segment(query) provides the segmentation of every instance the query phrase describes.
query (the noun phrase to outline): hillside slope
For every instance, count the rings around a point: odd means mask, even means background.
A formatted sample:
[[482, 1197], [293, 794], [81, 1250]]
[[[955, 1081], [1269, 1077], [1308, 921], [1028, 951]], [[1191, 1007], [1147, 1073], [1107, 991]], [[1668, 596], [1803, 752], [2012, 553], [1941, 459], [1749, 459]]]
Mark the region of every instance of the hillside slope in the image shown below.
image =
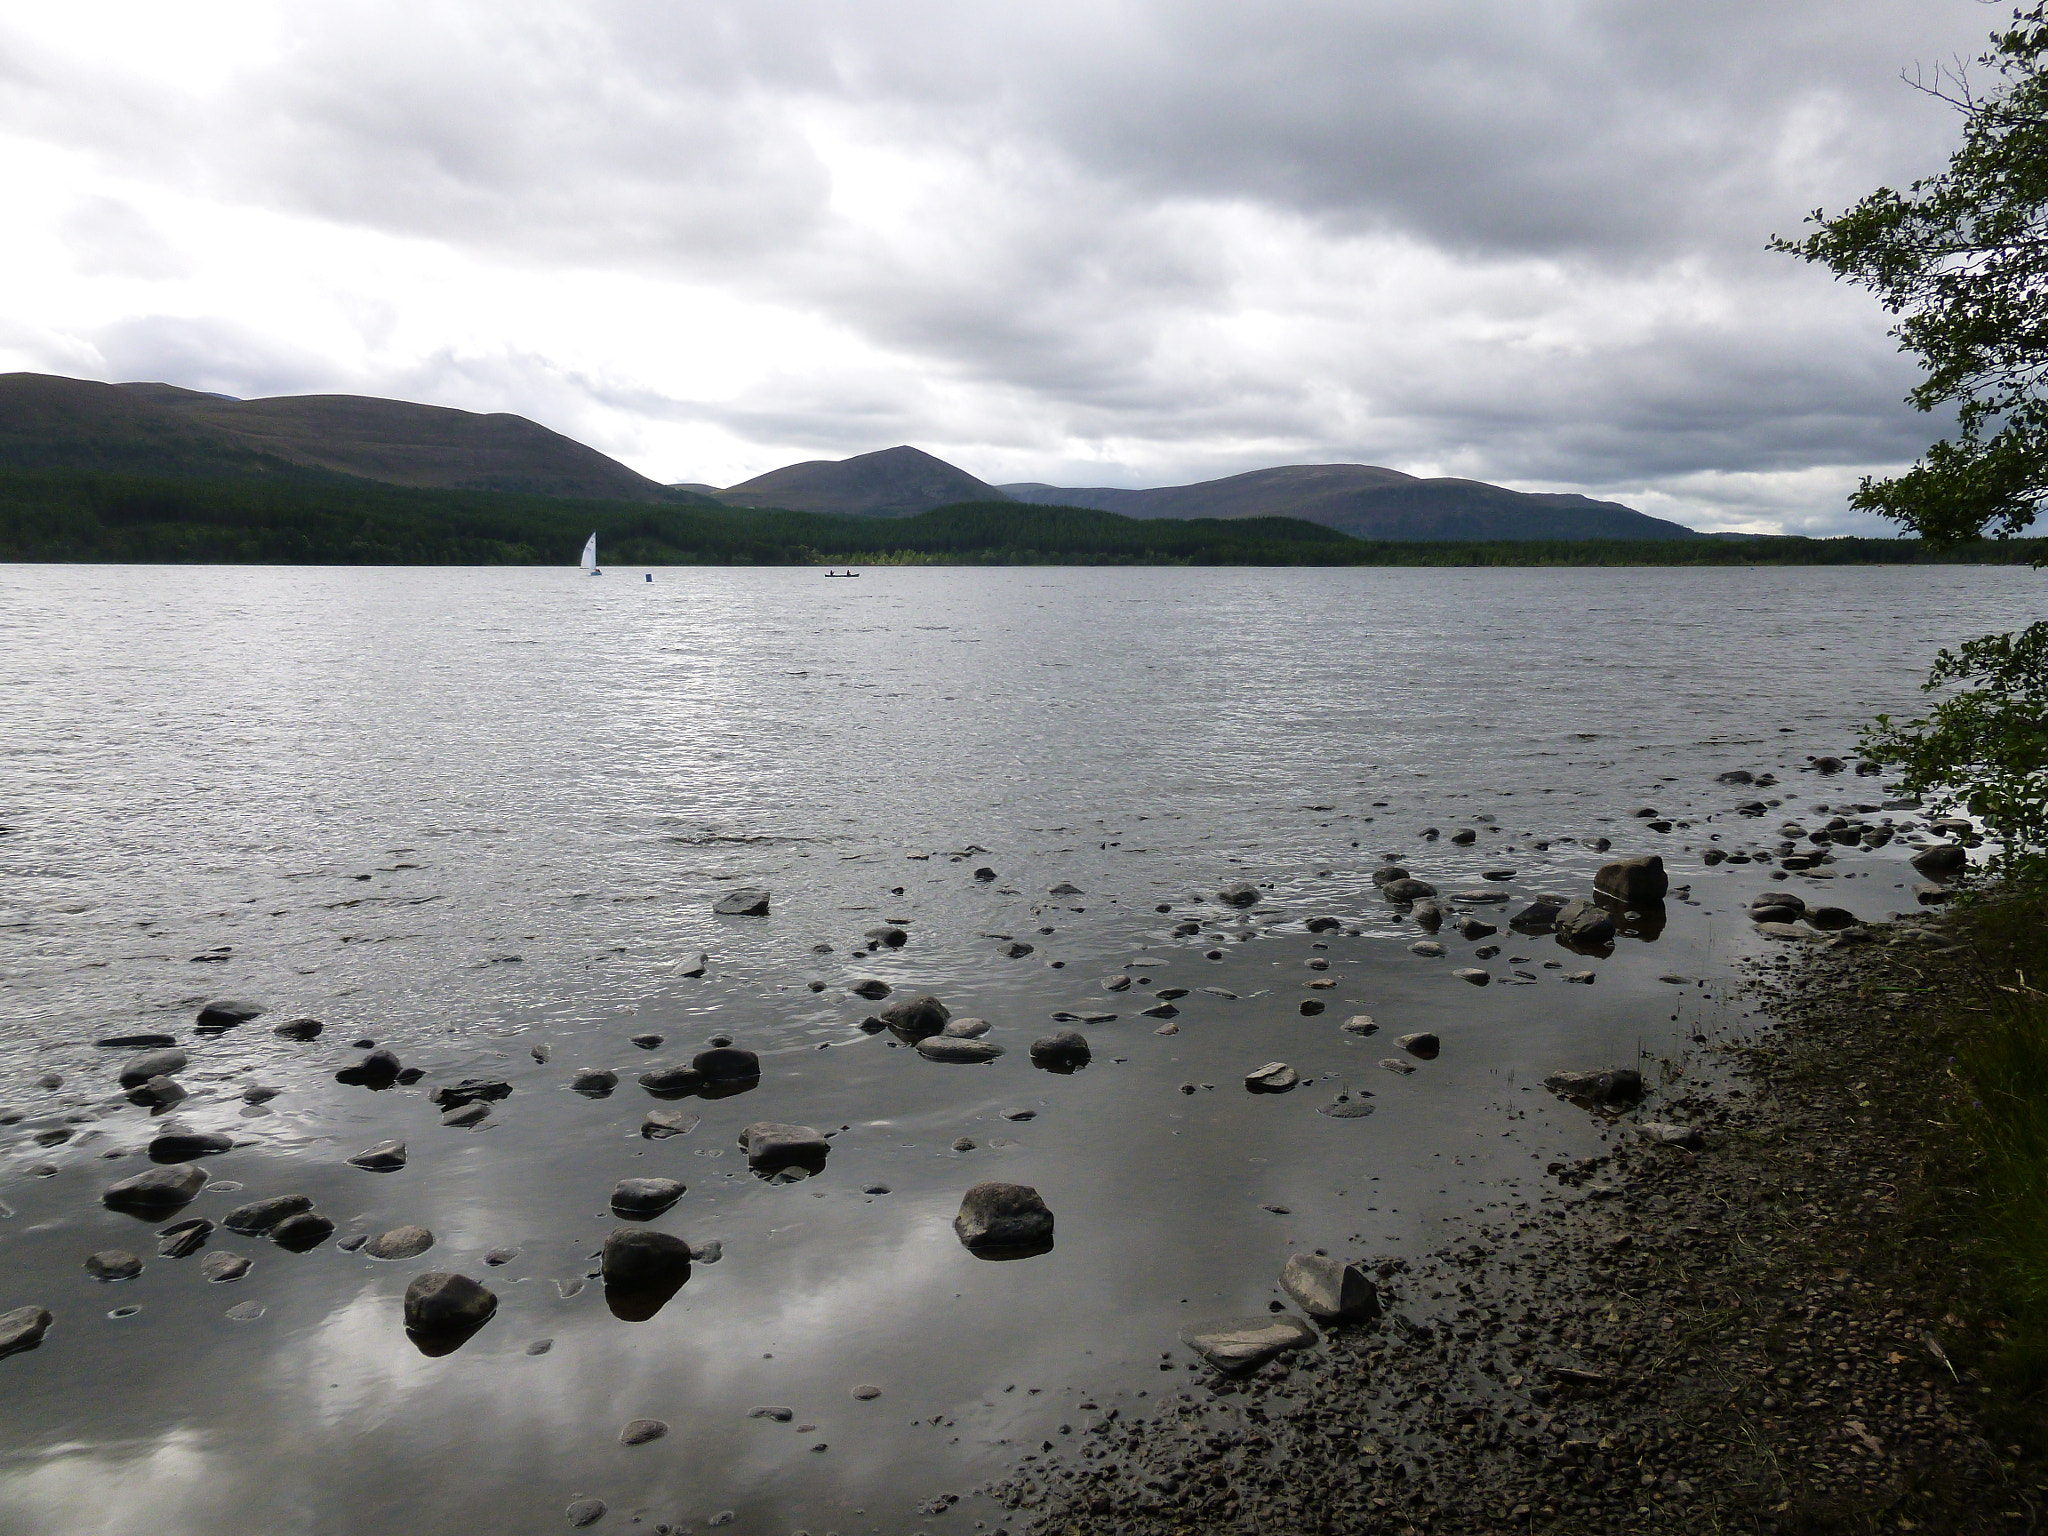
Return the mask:
[[912, 447], [899, 446], [838, 461], [809, 461], [781, 468], [716, 493], [721, 501], [733, 506], [764, 507], [859, 516], [911, 516], [943, 506], [969, 502], [1008, 500], [1000, 491], [946, 462]]
[[492, 490], [535, 495], [649, 501], [674, 499], [668, 489], [586, 446], [517, 415], [476, 413], [369, 397], [321, 394], [239, 401], [159, 383], [113, 385], [30, 373], [0, 374], [0, 469], [43, 469], [219, 478], [225, 476], [348, 477], [417, 488]]

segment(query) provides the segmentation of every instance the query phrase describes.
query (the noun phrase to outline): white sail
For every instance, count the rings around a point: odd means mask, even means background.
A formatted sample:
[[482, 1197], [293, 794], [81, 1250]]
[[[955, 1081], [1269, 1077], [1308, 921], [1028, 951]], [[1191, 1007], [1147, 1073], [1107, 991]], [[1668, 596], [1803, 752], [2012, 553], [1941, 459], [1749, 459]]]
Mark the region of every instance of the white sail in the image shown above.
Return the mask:
[[593, 531], [586, 543], [583, 550], [580, 563], [583, 570], [587, 572], [597, 570], [597, 534]]

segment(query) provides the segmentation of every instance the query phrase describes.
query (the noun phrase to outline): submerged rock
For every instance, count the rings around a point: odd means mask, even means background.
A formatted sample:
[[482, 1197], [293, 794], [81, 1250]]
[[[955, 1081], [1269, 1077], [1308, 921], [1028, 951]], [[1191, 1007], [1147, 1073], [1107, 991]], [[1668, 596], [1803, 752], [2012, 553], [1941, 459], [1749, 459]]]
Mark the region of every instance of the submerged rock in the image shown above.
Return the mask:
[[390, 1049], [378, 1048], [370, 1051], [358, 1063], [335, 1072], [335, 1080], [348, 1085], [364, 1086], [374, 1090], [388, 1088], [398, 1081], [402, 1068], [399, 1058]]
[[1595, 876], [1595, 888], [1629, 904], [1661, 902], [1668, 892], [1669, 880], [1660, 855], [1646, 855], [1612, 861], [1602, 866]]
[[1520, 933], [1531, 934], [1546, 932], [1555, 927], [1558, 917], [1567, 904], [1563, 898], [1544, 896], [1538, 898], [1509, 920], [1510, 928]]
[[950, 1010], [935, 996], [925, 994], [901, 1001], [882, 1011], [879, 1016], [886, 1027], [901, 1037], [913, 1040], [940, 1033], [951, 1018]]
[[119, 1072], [119, 1084], [124, 1089], [136, 1087], [155, 1077], [171, 1077], [186, 1067], [189, 1060], [187, 1053], [177, 1049], [161, 1049], [144, 1052], [134, 1056], [124, 1063]]
[[1440, 1053], [1440, 1040], [1436, 1034], [1428, 1032], [1417, 1032], [1398, 1037], [1395, 1043], [1412, 1055], [1425, 1059], [1435, 1059]]
[[1645, 1087], [1640, 1073], [1632, 1069], [1614, 1069], [1598, 1073], [1566, 1071], [1554, 1073], [1542, 1080], [1545, 1088], [1564, 1097], [1585, 1103], [1602, 1106], [1615, 1106], [1633, 1104], [1642, 1098]]
[[741, 887], [725, 894], [714, 903], [713, 911], [717, 915], [768, 916], [772, 893], [762, 888]]
[[406, 1166], [407, 1156], [405, 1142], [397, 1140], [388, 1140], [375, 1144], [347, 1160], [350, 1165], [366, 1170], [383, 1172], [399, 1170]]
[[102, 1203], [112, 1209], [141, 1214], [174, 1209], [190, 1202], [206, 1184], [208, 1176], [204, 1170], [190, 1164], [173, 1164], [153, 1168], [111, 1185], [103, 1192]]
[[1257, 886], [1249, 882], [1236, 882], [1221, 889], [1217, 894], [1217, 900], [1223, 905], [1235, 907], [1249, 907], [1256, 904], [1261, 897]]
[[634, 1419], [625, 1425], [619, 1436], [619, 1444], [629, 1447], [649, 1443], [665, 1436], [669, 1429], [668, 1424], [660, 1419]]
[[663, 1178], [627, 1178], [619, 1181], [611, 1195], [610, 1205], [614, 1214], [641, 1219], [651, 1219], [672, 1207], [686, 1191], [686, 1185], [674, 1180]]
[[1282, 1287], [1310, 1317], [1323, 1322], [1363, 1322], [1378, 1318], [1381, 1309], [1377, 1289], [1363, 1265], [1320, 1254], [1296, 1253], [1289, 1257], [1279, 1281]]
[[1920, 850], [1910, 857], [1909, 862], [1916, 871], [1926, 876], [1946, 876], [1960, 871], [1967, 864], [1967, 854], [1961, 846], [1956, 844], [1934, 844]]
[[917, 1041], [915, 1048], [918, 1054], [925, 1059], [939, 1062], [973, 1064], [990, 1062], [1005, 1054], [1004, 1047], [993, 1042], [974, 1039], [961, 1039], [940, 1034], [926, 1037]]
[[690, 1246], [684, 1239], [668, 1233], [644, 1228], [617, 1228], [606, 1238], [601, 1257], [601, 1274], [607, 1286], [656, 1289], [678, 1287], [689, 1279], [692, 1256]]
[[465, 1129], [477, 1127], [489, 1118], [490, 1108], [489, 1103], [480, 1100], [469, 1102], [449, 1110], [441, 1116], [440, 1122], [444, 1127]]
[[415, 1257], [433, 1247], [436, 1240], [430, 1229], [420, 1225], [406, 1225], [389, 1230], [369, 1239], [360, 1250], [372, 1259], [392, 1261]]
[[830, 1141], [813, 1127], [762, 1121], [753, 1123], [741, 1131], [737, 1141], [747, 1155], [750, 1168], [761, 1171], [772, 1171], [796, 1164], [821, 1169], [830, 1151]]
[[23, 1306], [0, 1315], [0, 1358], [34, 1349], [39, 1345], [55, 1320], [50, 1310], [34, 1306]]
[[961, 1242], [970, 1249], [1022, 1249], [1049, 1246], [1054, 1236], [1054, 1216], [1034, 1187], [991, 1180], [970, 1187], [952, 1224]]
[[1306, 1322], [1287, 1313], [1262, 1316], [1222, 1319], [1182, 1328], [1179, 1339], [1226, 1376], [1242, 1376], [1251, 1374], [1281, 1353], [1317, 1345], [1320, 1338]]
[[156, 1110], [166, 1109], [187, 1097], [187, 1091], [175, 1079], [165, 1076], [156, 1076], [129, 1090], [127, 1097], [130, 1103]]
[[144, 1263], [138, 1256], [124, 1250], [110, 1249], [91, 1254], [84, 1262], [85, 1271], [95, 1279], [105, 1282], [129, 1280], [143, 1273]]
[[1085, 1065], [1091, 1060], [1092, 1052], [1086, 1037], [1076, 1030], [1063, 1029], [1034, 1041], [1030, 1048], [1030, 1058], [1036, 1066], [1073, 1068]]
[[172, 1131], [158, 1136], [148, 1145], [148, 1154], [153, 1161], [161, 1163], [181, 1163], [196, 1157], [230, 1152], [234, 1145], [232, 1137], [224, 1133], [199, 1133]]
[[436, 1338], [467, 1337], [488, 1322], [495, 1312], [498, 1298], [479, 1282], [459, 1274], [444, 1272], [426, 1272], [415, 1277], [405, 1292], [403, 1304], [405, 1325], [411, 1333]]
[[322, 1033], [324, 1026], [320, 1020], [309, 1018], [300, 1018], [281, 1023], [272, 1029], [273, 1036], [300, 1042], [312, 1041]]
[[1590, 901], [1581, 899], [1573, 901], [1560, 909], [1555, 920], [1555, 929], [1560, 938], [1571, 944], [1595, 946], [1611, 942], [1616, 931], [1614, 919], [1605, 909]]
[[1482, 968], [1469, 967], [1457, 969], [1451, 973], [1456, 977], [1476, 986], [1487, 986], [1492, 980], [1490, 973]]
[[217, 1032], [242, 1024], [260, 1016], [266, 1011], [263, 1005], [243, 1000], [219, 999], [204, 1004], [196, 1019], [196, 1026], [200, 1031]]
[[210, 1283], [227, 1283], [237, 1280], [248, 1273], [253, 1266], [253, 1261], [242, 1255], [222, 1250], [209, 1251], [201, 1261], [199, 1268], [204, 1279]]
[[288, 1216], [270, 1229], [267, 1235], [273, 1243], [291, 1252], [306, 1252], [326, 1241], [336, 1229], [333, 1220], [314, 1212], [308, 1211]]
[[580, 1069], [572, 1075], [569, 1085], [571, 1090], [592, 1098], [607, 1096], [618, 1084], [618, 1074], [608, 1069]]
[[1264, 1064], [1247, 1073], [1244, 1080], [1247, 1090], [1256, 1093], [1275, 1093], [1284, 1092], [1296, 1086], [1300, 1082], [1299, 1074], [1288, 1064], [1276, 1061]]
[[271, 1197], [244, 1204], [229, 1211], [223, 1219], [223, 1224], [228, 1230], [246, 1235], [260, 1235], [286, 1218], [311, 1209], [314, 1201], [309, 1196], [294, 1194]]
[[1404, 878], [1390, 882], [1383, 887], [1383, 894], [1391, 903], [1411, 903], [1438, 895], [1436, 886], [1422, 880], [1413, 878]]
[[989, 1020], [972, 1017], [956, 1017], [949, 1020], [941, 1032], [944, 1036], [963, 1039], [978, 1039], [989, 1033], [993, 1026]]
[[158, 1232], [158, 1257], [175, 1259], [189, 1256], [201, 1249], [215, 1228], [212, 1222], [202, 1218], [192, 1218], [166, 1227]]
[[637, 1077], [638, 1083], [652, 1093], [660, 1095], [681, 1095], [695, 1092], [705, 1084], [704, 1073], [693, 1064], [665, 1063], [651, 1068]]
[[502, 1080], [494, 1079], [465, 1079], [457, 1083], [434, 1088], [427, 1095], [429, 1103], [445, 1111], [458, 1108], [474, 1102], [493, 1102], [508, 1097], [513, 1091], [512, 1085]]
[[692, 1132], [700, 1122], [701, 1117], [681, 1111], [666, 1111], [654, 1110], [646, 1113], [641, 1125], [641, 1135], [648, 1139], [663, 1139]]

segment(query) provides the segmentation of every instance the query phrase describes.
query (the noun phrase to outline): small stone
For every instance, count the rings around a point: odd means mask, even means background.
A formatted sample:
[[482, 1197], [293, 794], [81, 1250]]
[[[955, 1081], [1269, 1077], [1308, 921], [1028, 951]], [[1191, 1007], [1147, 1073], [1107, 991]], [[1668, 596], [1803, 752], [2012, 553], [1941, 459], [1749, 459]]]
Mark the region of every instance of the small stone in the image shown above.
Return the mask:
[[427, 1094], [428, 1102], [444, 1111], [453, 1109], [475, 1102], [494, 1102], [508, 1097], [513, 1091], [512, 1085], [500, 1079], [465, 1079], [455, 1084], [438, 1086]]
[[879, 1386], [864, 1383], [855, 1385], [851, 1390], [851, 1396], [857, 1401], [871, 1401], [882, 1396], [882, 1390]]
[[708, 1265], [718, 1263], [723, 1255], [722, 1240], [705, 1240], [688, 1244], [690, 1261], [694, 1264]]
[[1704, 1145], [1704, 1137], [1700, 1127], [1661, 1122], [1641, 1122], [1634, 1127], [1639, 1137], [1653, 1144], [1676, 1146], [1687, 1149], [1697, 1149]]
[[242, 1000], [221, 999], [207, 1002], [196, 1017], [196, 1028], [202, 1031], [217, 1032], [242, 1024], [262, 1015], [266, 1011], [262, 1005]]
[[531, 1341], [526, 1347], [524, 1352], [529, 1356], [540, 1356], [549, 1353], [554, 1345], [552, 1338]]
[[1277, 1061], [1264, 1064], [1247, 1073], [1244, 1080], [1247, 1090], [1257, 1093], [1275, 1093], [1284, 1092], [1296, 1086], [1300, 1080], [1298, 1072], [1286, 1063]]
[[1417, 1069], [1412, 1062], [1402, 1058], [1394, 1057], [1382, 1059], [1378, 1064], [1382, 1069], [1404, 1076], [1413, 1075]]
[[434, 1234], [426, 1227], [418, 1225], [406, 1225], [389, 1230], [370, 1239], [361, 1249], [370, 1258], [389, 1261], [408, 1259], [425, 1252], [436, 1244]]
[[1455, 970], [1452, 974], [1457, 978], [1478, 986], [1488, 985], [1492, 979], [1489, 972], [1481, 968], [1468, 967]]
[[281, 1023], [273, 1028], [272, 1033], [277, 1037], [300, 1042], [312, 1041], [322, 1033], [324, 1026], [321, 1021], [310, 1018], [300, 1018]]
[[641, 1135], [648, 1139], [662, 1139], [691, 1133], [701, 1122], [700, 1116], [682, 1111], [666, 1111], [654, 1110], [646, 1113], [641, 1125]]
[[654, 1032], [642, 1032], [629, 1036], [629, 1043], [638, 1048], [649, 1050], [657, 1048], [664, 1042], [664, 1036]]
[[1660, 856], [1648, 855], [1612, 861], [1602, 866], [1595, 876], [1595, 889], [1632, 905], [1661, 902], [1668, 892], [1669, 880]]
[[572, 1075], [569, 1084], [571, 1090], [589, 1097], [602, 1097], [608, 1095], [618, 1084], [618, 1073], [608, 1069], [580, 1069]]
[[757, 1170], [770, 1171], [795, 1164], [822, 1165], [830, 1151], [830, 1142], [815, 1128], [764, 1121], [754, 1123], [743, 1129], [738, 1138], [739, 1145], [747, 1154], [750, 1167]]
[[994, 1061], [1006, 1053], [1004, 1047], [991, 1041], [955, 1038], [942, 1034], [925, 1037], [917, 1041], [915, 1048], [919, 1056], [930, 1061], [959, 1064], [982, 1064]]
[[261, 1234], [287, 1217], [311, 1209], [313, 1205], [311, 1197], [303, 1195], [283, 1195], [252, 1202], [237, 1207], [228, 1212], [222, 1223], [228, 1230], [247, 1235]]
[[304, 1252], [318, 1246], [334, 1233], [335, 1223], [328, 1218], [313, 1212], [302, 1212], [288, 1217], [271, 1228], [267, 1234], [272, 1242], [290, 1252]]
[[1029, 1108], [1017, 1107], [1004, 1109], [999, 1112], [1001, 1117], [1006, 1121], [1019, 1122], [1028, 1121], [1036, 1118], [1037, 1111]]
[[1419, 1032], [1398, 1037], [1395, 1043], [1410, 1054], [1423, 1059], [1435, 1059], [1440, 1051], [1440, 1039], [1435, 1033]]
[[587, 1498], [572, 1502], [565, 1510], [565, 1516], [572, 1527], [583, 1528], [594, 1524], [604, 1516], [608, 1507], [602, 1499]]
[[1380, 1315], [1380, 1303], [1376, 1287], [1362, 1264], [1344, 1261], [1324, 1255], [1296, 1253], [1289, 1257], [1280, 1280], [1282, 1288], [1314, 1319], [1325, 1322], [1368, 1322]]
[[213, 1222], [201, 1218], [193, 1218], [164, 1227], [158, 1234], [158, 1257], [175, 1259], [189, 1256], [202, 1248], [214, 1229]]
[[791, 1408], [779, 1405], [760, 1405], [749, 1409], [745, 1417], [751, 1420], [767, 1420], [780, 1423], [792, 1422], [795, 1416]]
[[962, 1243], [970, 1249], [1026, 1248], [1051, 1243], [1054, 1231], [1054, 1216], [1036, 1190], [1026, 1185], [989, 1181], [973, 1185], [965, 1194], [953, 1226]]
[[1411, 953], [1424, 958], [1441, 958], [1446, 952], [1444, 945], [1434, 940], [1422, 940], [1408, 946]]
[[168, 1132], [153, 1139], [148, 1148], [148, 1154], [153, 1161], [164, 1163], [183, 1163], [194, 1157], [224, 1153], [231, 1150], [234, 1144], [232, 1137], [223, 1133], [202, 1133]]
[[1370, 1015], [1360, 1014], [1349, 1017], [1341, 1027], [1344, 1033], [1366, 1036], [1377, 1032], [1378, 1026], [1376, 1022]]
[[1259, 899], [1258, 887], [1249, 882], [1238, 882], [1222, 888], [1217, 894], [1217, 900], [1224, 905], [1241, 908], [1255, 905]]
[[133, 1088], [157, 1076], [171, 1077], [186, 1067], [189, 1060], [186, 1052], [176, 1049], [160, 1049], [141, 1053], [130, 1058], [119, 1070], [119, 1084], [124, 1089]]
[[743, 887], [734, 890], [719, 898], [714, 905], [713, 910], [716, 915], [763, 916], [769, 914], [771, 897], [769, 891], [759, 888]]
[[138, 1256], [124, 1250], [112, 1249], [93, 1253], [85, 1260], [84, 1267], [90, 1276], [104, 1282], [121, 1281], [135, 1278], [143, 1272], [144, 1264]]
[[1256, 1317], [1224, 1319], [1181, 1329], [1179, 1339], [1226, 1376], [1248, 1375], [1283, 1352], [1313, 1346], [1319, 1342], [1318, 1334], [1302, 1320], [1285, 1313]]
[[491, 1106], [481, 1101], [472, 1101], [450, 1110], [441, 1116], [440, 1122], [445, 1128], [475, 1128], [489, 1118]]
[[405, 1143], [397, 1140], [388, 1140], [373, 1145], [347, 1160], [350, 1165], [370, 1171], [386, 1172], [399, 1170], [406, 1166], [407, 1158]]
[[258, 1320], [264, 1315], [266, 1310], [262, 1304], [254, 1301], [248, 1301], [237, 1305], [231, 1308], [224, 1314], [229, 1320], [237, 1322], [252, 1322]]
[[497, 1247], [487, 1251], [483, 1257], [486, 1266], [499, 1267], [511, 1262], [519, 1256], [519, 1250], [514, 1248]]
[[663, 1178], [627, 1178], [619, 1181], [611, 1196], [611, 1208], [615, 1214], [646, 1219], [659, 1215], [674, 1205], [686, 1191], [686, 1186], [675, 1180]]
[[1062, 1029], [1049, 1036], [1034, 1041], [1029, 1049], [1032, 1063], [1042, 1066], [1071, 1068], [1086, 1065], [1091, 1059], [1091, 1048], [1085, 1036], [1076, 1030]]
[[418, 1334], [437, 1335], [472, 1332], [490, 1319], [498, 1303], [494, 1294], [475, 1280], [455, 1273], [427, 1272], [416, 1276], [406, 1290], [403, 1303], [405, 1326]]
[[690, 1275], [691, 1251], [687, 1241], [668, 1233], [642, 1228], [617, 1228], [609, 1235], [602, 1250], [601, 1269], [605, 1284], [627, 1288], [684, 1284]]
[[972, 1138], [964, 1135], [957, 1138], [952, 1144], [952, 1151], [961, 1152], [976, 1150], [977, 1144]]
[[624, 1427], [619, 1436], [619, 1444], [626, 1446], [637, 1446], [660, 1439], [668, 1433], [669, 1426], [665, 1421], [649, 1418], [631, 1420]]
[[187, 1093], [183, 1086], [170, 1077], [157, 1076], [129, 1090], [127, 1097], [130, 1103], [159, 1110], [165, 1109], [185, 1098]]
[[245, 1103], [252, 1105], [266, 1104], [283, 1092], [282, 1087], [271, 1085], [250, 1085], [243, 1090], [241, 1097]]

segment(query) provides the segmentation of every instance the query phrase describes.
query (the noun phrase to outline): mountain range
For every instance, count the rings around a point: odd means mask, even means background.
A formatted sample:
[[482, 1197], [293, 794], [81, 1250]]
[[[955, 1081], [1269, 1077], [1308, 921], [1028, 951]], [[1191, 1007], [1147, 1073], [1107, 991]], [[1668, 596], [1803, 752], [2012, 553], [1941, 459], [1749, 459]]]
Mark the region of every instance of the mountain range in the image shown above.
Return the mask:
[[1700, 537], [1691, 530], [1618, 504], [1570, 494], [1520, 492], [1474, 480], [1416, 477], [1388, 468], [1355, 464], [1285, 465], [1193, 484], [1146, 489], [987, 483], [915, 447], [899, 446], [840, 460], [792, 464], [730, 487], [661, 484], [582, 444], [515, 414], [484, 414], [365, 396], [315, 395], [239, 400], [162, 383], [107, 384], [32, 373], [0, 374], [0, 469], [81, 471], [195, 478], [336, 478], [404, 487], [901, 518], [967, 502], [1073, 506], [1142, 519], [1297, 518], [1365, 540], [1675, 539]]

